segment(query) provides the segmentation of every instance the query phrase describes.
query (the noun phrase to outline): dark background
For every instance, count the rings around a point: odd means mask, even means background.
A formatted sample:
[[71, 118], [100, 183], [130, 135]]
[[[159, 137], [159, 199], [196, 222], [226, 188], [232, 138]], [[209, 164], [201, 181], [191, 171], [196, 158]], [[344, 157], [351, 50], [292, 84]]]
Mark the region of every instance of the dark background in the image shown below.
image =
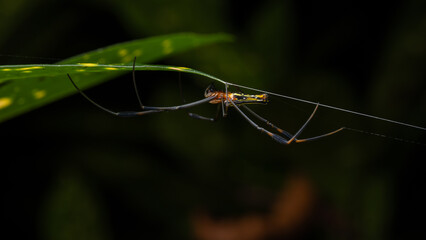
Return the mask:
[[[425, 131], [321, 108], [304, 133], [304, 137], [314, 136], [345, 126], [388, 136], [382, 137], [347, 130], [315, 142], [282, 146], [253, 128], [236, 112], [231, 110], [228, 118], [216, 123], [205, 122], [187, 117], [185, 112], [173, 112], [134, 118], [117, 118], [97, 109], [80, 96], [76, 95], [0, 124], [2, 172], [2, 235], [16, 238], [41, 239], [346, 239], [398, 239], [424, 236], [425, 196], [423, 198], [425, 146], [393, 139], [426, 143]], [[253, 2], [217, 0], [153, 1], [113, 0], [67, 1], [16, 0], [0, 2], [0, 64], [52, 63], [77, 54], [123, 41], [178, 32], [212, 33], [225, 32], [236, 36], [233, 43], [216, 44], [177, 55], [157, 63], [190, 67], [235, 83], [371, 114], [425, 127], [426, 117], [426, 3], [420, 0], [376, 2], [342, 1], [263, 1]], [[177, 73], [137, 72], [144, 102], [158, 106], [180, 104]], [[268, 106], [253, 106], [254, 110], [280, 127], [294, 134], [308, 117], [314, 106], [273, 97]], [[103, 105], [115, 110], [137, 110], [138, 106], [131, 81], [131, 75], [127, 75], [87, 91], [87, 94]], [[182, 74], [185, 99], [200, 99], [208, 80]], [[203, 105], [193, 111], [214, 116], [215, 106]]]

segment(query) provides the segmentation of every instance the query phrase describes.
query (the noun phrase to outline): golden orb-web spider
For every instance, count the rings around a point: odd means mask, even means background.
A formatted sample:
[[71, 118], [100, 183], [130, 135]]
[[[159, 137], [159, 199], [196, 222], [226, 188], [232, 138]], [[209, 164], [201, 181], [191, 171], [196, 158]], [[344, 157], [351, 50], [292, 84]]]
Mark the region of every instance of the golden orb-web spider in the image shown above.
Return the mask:
[[[202, 120], [215, 121], [219, 119], [220, 113], [220, 109], [222, 109], [222, 116], [225, 117], [229, 107], [233, 107], [255, 128], [271, 137], [279, 143], [288, 145], [293, 142], [298, 143], [319, 139], [336, 133], [346, 128], [343, 127], [331, 132], [321, 135], [304, 139], [298, 139], [299, 136], [308, 124], [315, 114], [319, 106], [319, 102], [307, 120], [297, 132], [293, 135], [283, 130], [257, 114], [246, 105], [251, 104], [265, 104], [269, 102], [268, 95], [266, 93], [254, 95], [232, 92], [228, 92], [228, 85], [225, 83], [225, 91], [219, 91], [215, 89], [213, 83], [208, 86], [204, 94], [205, 98], [197, 101], [176, 106], [164, 107], [158, 107], [146, 106], [142, 104], [137, 88], [135, 77], [135, 59], [133, 63], [132, 77], [137, 98], [143, 111], [127, 111], [115, 112], [100, 105], [91, 99], [81, 90], [77, 86], [68, 73], [67, 75], [71, 82], [81, 95], [97, 107], [111, 114], [121, 117], [131, 117], [154, 113], [184, 109], [190, 108], [205, 103], [218, 104], [218, 110], [215, 118], [204, 117], [194, 113], [188, 113], [190, 117]], [[256, 118], [282, 134], [283, 136], [273, 133], [258, 125], [243, 112], [240, 107], [244, 108], [248, 112]]]

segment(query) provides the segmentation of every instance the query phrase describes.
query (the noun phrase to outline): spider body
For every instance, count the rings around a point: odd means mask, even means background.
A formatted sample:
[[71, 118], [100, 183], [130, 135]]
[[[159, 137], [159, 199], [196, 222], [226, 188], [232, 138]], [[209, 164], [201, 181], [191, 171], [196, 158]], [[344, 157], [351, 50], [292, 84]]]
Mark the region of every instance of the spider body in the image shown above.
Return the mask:
[[233, 106], [230, 101], [231, 99], [236, 105], [251, 104], [267, 104], [269, 101], [268, 94], [258, 94], [254, 95], [241, 93], [225, 92], [216, 90], [213, 84], [210, 84], [205, 91], [205, 95], [204, 93], [205, 98], [208, 98], [212, 96], [216, 97], [209, 101], [209, 103], [214, 104], [218, 104], [223, 102], [227, 107], [230, 106], [234, 107]]

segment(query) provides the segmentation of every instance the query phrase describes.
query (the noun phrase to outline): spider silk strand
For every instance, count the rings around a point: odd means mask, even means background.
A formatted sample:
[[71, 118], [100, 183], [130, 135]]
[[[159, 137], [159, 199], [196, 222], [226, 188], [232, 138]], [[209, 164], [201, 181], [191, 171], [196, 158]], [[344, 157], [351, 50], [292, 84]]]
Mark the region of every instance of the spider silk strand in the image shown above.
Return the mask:
[[236, 84], [230, 83], [226, 83], [229, 85], [246, 89], [261, 92], [275, 96], [293, 100], [306, 103], [315, 105], [319, 104], [319, 106], [339, 111], [346, 112], [352, 114], [374, 119], [389, 122], [395, 124], [401, 125], [426, 131], [426, 128], [415, 125], [397, 121], [372, 115], [367, 114], [337, 107], [332, 106], [307, 100], [289, 96], [261, 90], [244, 86]]

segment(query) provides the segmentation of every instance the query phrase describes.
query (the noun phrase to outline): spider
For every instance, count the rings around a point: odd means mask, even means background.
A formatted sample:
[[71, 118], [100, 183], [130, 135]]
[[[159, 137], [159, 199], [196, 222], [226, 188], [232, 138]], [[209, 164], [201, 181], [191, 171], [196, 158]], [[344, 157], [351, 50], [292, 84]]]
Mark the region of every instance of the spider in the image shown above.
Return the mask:
[[[213, 122], [218, 120], [220, 116], [220, 111], [222, 108], [222, 116], [226, 117], [229, 107], [233, 107], [255, 128], [261, 132], [266, 134], [279, 143], [287, 145], [294, 142], [299, 143], [319, 139], [336, 133], [346, 128], [342, 127], [334, 131], [318, 136], [302, 139], [298, 139], [298, 138], [315, 114], [320, 104], [318, 102], [310, 116], [297, 132], [294, 135], [276, 126], [253, 111], [246, 105], [253, 104], [267, 104], [269, 101], [268, 94], [266, 93], [254, 95], [234, 92], [228, 92], [228, 84], [225, 82], [225, 91], [220, 91], [216, 89], [213, 83], [208, 86], [203, 94], [205, 98], [197, 101], [176, 106], [160, 107], [146, 106], [142, 104], [137, 88], [135, 77], [135, 57], [133, 64], [132, 76], [137, 98], [141, 107], [142, 111], [124, 111], [116, 112], [102, 106], [91, 99], [81, 90], [77, 86], [68, 73], [67, 75], [72, 84], [82, 96], [97, 107], [113, 115], [121, 117], [132, 117], [155, 113], [185, 109], [200, 105], [205, 103], [218, 104], [218, 108], [216, 116], [212, 118], [205, 117], [194, 113], [188, 113], [189, 116], [196, 119], [211, 121]], [[243, 112], [241, 109], [242, 108], [259, 120], [268, 125], [282, 135], [273, 133], [258, 125]]]

